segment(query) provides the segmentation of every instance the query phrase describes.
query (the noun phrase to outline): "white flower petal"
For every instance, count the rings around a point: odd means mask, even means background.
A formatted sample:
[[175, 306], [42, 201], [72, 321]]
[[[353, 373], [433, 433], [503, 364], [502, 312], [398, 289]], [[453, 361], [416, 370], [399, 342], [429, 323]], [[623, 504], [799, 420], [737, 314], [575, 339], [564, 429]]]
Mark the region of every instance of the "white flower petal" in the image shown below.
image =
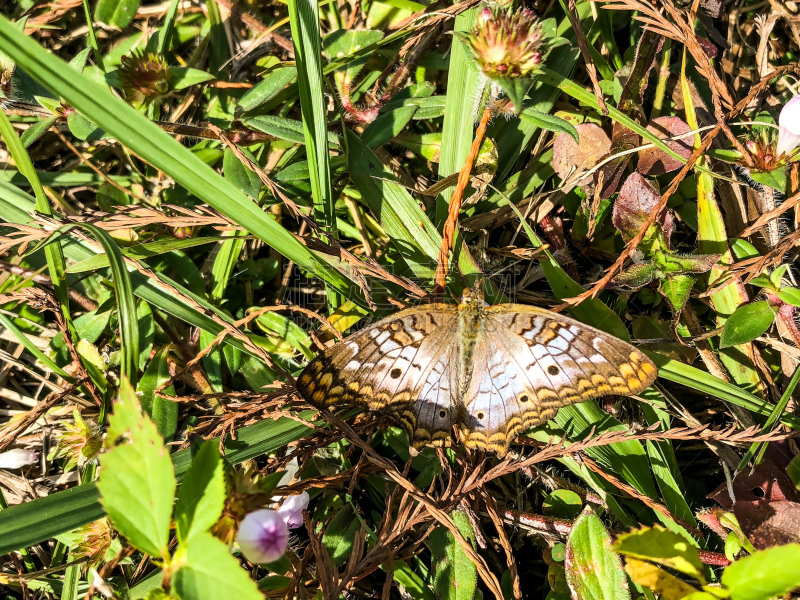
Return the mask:
[[785, 104], [779, 116], [779, 136], [776, 151], [778, 156], [785, 153], [789, 153], [800, 145], [800, 96], [796, 96]]
[[293, 529], [299, 527], [303, 524], [303, 511], [309, 506], [310, 497], [308, 493], [304, 491], [300, 494], [288, 497], [284, 500], [283, 504], [277, 511], [286, 524], [289, 529]]
[[276, 511], [269, 509], [261, 509], [248, 514], [241, 522], [237, 536], [237, 542], [245, 557], [253, 563], [267, 563], [276, 561], [285, 553], [288, 543], [289, 534], [287, 526], [283, 519]]
[[16, 469], [35, 463], [38, 458], [38, 453], [31, 450], [17, 449], [13, 449], [0, 454], [0, 468], [5, 469]]

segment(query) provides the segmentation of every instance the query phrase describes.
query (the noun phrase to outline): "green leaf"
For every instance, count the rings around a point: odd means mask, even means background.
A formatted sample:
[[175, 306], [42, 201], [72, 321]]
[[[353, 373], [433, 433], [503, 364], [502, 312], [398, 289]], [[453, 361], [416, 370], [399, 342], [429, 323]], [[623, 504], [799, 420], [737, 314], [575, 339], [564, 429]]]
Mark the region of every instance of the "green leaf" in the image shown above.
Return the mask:
[[771, 280], [769, 276], [763, 274], [757, 276], [751, 280], [750, 280], [749, 284], [757, 287], [766, 288], [774, 288], [773, 282]]
[[770, 280], [774, 288], [779, 289], [781, 286], [781, 280], [784, 275], [788, 269], [789, 265], [787, 264], [782, 264], [773, 270], [769, 277]]
[[400, 584], [409, 594], [414, 600], [436, 600], [436, 597], [427, 585], [423, 581], [409, 566], [405, 561], [397, 560], [392, 562], [392, 568], [394, 580]]
[[155, 334], [155, 324], [152, 312], [147, 302], [139, 301], [136, 305], [136, 313], [140, 352], [139, 353], [138, 367], [141, 371], [146, 365], [150, 355]]
[[334, 564], [338, 565], [343, 563], [349, 558], [353, 548], [355, 537], [361, 525], [361, 521], [356, 517], [351, 506], [347, 503], [334, 517], [326, 529], [322, 540]]
[[583, 506], [583, 501], [579, 495], [573, 491], [565, 489], [558, 489], [550, 493], [543, 501], [542, 507], [544, 514], [564, 519], [575, 519], [580, 513]]
[[[124, 256], [137, 259], [144, 259], [162, 254], [219, 241], [220, 237], [196, 237], [198, 238], [175, 239], [165, 239], [153, 242], [128, 247], [120, 249]], [[73, 264], [67, 269], [67, 273], [79, 273], [109, 267], [108, 257], [103, 254], [98, 254], [92, 257]]]
[[185, 476], [179, 489], [174, 511], [178, 541], [183, 544], [190, 543], [193, 536], [208, 530], [221, 517], [226, 495], [226, 488], [222, 458], [219, 452], [219, 443], [209, 439], [202, 444]]
[[271, 71], [257, 84], [243, 95], [238, 104], [238, 110], [245, 112], [251, 111], [266, 103], [274, 97], [285, 87], [294, 80], [297, 74], [296, 68], [294, 66], [277, 68]]
[[688, 298], [694, 283], [694, 278], [686, 275], [675, 275], [662, 280], [660, 283], [659, 291], [665, 296], [673, 311], [677, 313], [683, 308]]
[[800, 307], [800, 289], [791, 287], [782, 287], [777, 293], [778, 298], [784, 302], [793, 306]]
[[114, 402], [114, 412], [109, 418], [109, 426], [105, 443], [108, 449], [100, 458], [101, 470], [97, 485], [101, 494], [101, 501], [113, 525], [136, 548], [155, 557], [167, 558], [171, 514], [176, 482], [172, 463], [167, 450], [153, 423], [142, 411], [138, 398], [127, 379], [123, 379], [120, 388], [119, 398]]
[[[66, 233], [74, 227], [84, 229], [90, 233], [101, 245], [108, 258], [116, 290], [115, 294], [119, 320], [122, 356], [121, 365], [121, 372], [135, 385], [138, 380], [139, 350], [140, 346], [139, 328], [131, 280], [121, 252], [115, 240], [105, 231], [90, 223], [67, 224], [58, 229], [57, 233]], [[49, 238], [47, 243], [52, 243], [54, 238]]]
[[785, 193], [786, 189], [786, 167], [781, 167], [772, 171], [762, 172], [751, 171], [750, 176], [756, 182], [774, 189], [781, 193]]
[[126, 28], [132, 21], [140, 4], [140, 0], [99, 0], [95, 10], [95, 20], [110, 26], [122, 29]]
[[567, 551], [565, 563], [567, 581], [574, 600], [631, 600], [627, 580], [620, 557], [612, 548], [611, 540], [600, 520], [588, 506], [574, 523], [567, 542]]
[[185, 67], [168, 67], [168, 78], [170, 90], [179, 90], [215, 79], [213, 75], [207, 72], [197, 69]]
[[732, 600], [767, 600], [768, 598], [779, 597], [800, 586], [800, 569], [796, 568], [800, 560], [800, 544], [788, 544], [763, 550], [735, 562], [726, 568], [722, 576], [722, 582], [728, 589]]
[[538, 111], [531, 108], [526, 108], [520, 115], [520, 119], [532, 124], [541, 129], [555, 132], [568, 134], [576, 143], [580, 142], [579, 136], [577, 131], [573, 124], [559, 117]]
[[168, 361], [169, 346], [165, 346], [157, 351], [142, 377], [137, 388], [144, 412], [150, 416], [156, 424], [159, 434], [167, 440], [171, 440], [177, 428], [178, 410], [178, 404], [165, 396], [174, 395], [175, 391], [173, 384], [162, 390], [161, 395], [156, 395], [154, 390], [171, 378]]
[[263, 600], [263, 596], [247, 571], [241, 568], [239, 561], [232, 556], [225, 544], [208, 533], [202, 532], [194, 536], [186, 547], [180, 548], [175, 557], [176, 561], [180, 559], [184, 566], [178, 569], [173, 578], [173, 590], [181, 600], [217, 600], [221, 598], [235, 598], [239, 600]]
[[[223, 170], [225, 177], [231, 181], [252, 199], [258, 200], [260, 191], [263, 184], [259, 176], [247, 165], [242, 162], [230, 148], [226, 148], [223, 159]], [[245, 154], [249, 154], [245, 150]], [[254, 158], [251, 154], [250, 158]]]
[[[510, 78], [498, 77], [491, 80], [502, 88], [512, 102], [515, 108], [515, 112], [521, 116], [523, 102], [526, 94], [533, 84], [533, 77], [522, 77]], [[539, 125], [534, 120], [532, 124]]]
[[683, 536], [655, 524], [654, 528], [646, 527], [618, 536], [614, 543], [615, 550], [620, 554], [654, 562], [673, 569], [690, 576], [704, 583], [703, 568], [697, 549], [690, 544]]
[[[472, 600], [475, 594], [477, 582], [477, 568], [450, 531], [443, 526], [439, 526], [429, 535], [433, 565], [433, 586], [438, 600]], [[474, 546], [475, 534], [468, 516], [464, 511], [457, 510], [451, 513], [452, 520], [464, 537]]]
[[752, 341], [767, 331], [774, 321], [776, 312], [767, 301], [758, 301], [739, 307], [728, 319], [725, 323], [721, 338], [720, 347], [725, 348]]

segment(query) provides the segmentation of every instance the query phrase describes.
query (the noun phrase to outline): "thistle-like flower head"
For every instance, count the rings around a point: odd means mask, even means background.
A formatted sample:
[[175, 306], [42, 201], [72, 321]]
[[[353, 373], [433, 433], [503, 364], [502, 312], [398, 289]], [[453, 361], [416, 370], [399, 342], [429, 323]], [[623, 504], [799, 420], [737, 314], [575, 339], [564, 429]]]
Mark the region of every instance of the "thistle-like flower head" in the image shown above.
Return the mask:
[[137, 105], [148, 103], [165, 94], [169, 91], [169, 79], [168, 66], [163, 56], [151, 52], [135, 51], [129, 56], [122, 57], [120, 67], [117, 73], [127, 97], [132, 104]]
[[748, 152], [754, 164], [754, 170], [757, 172], [769, 172], [781, 166], [784, 157], [783, 152], [779, 150], [780, 138], [776, 140], [774, 130], [764, 127], [756, 129], [749, 134], [743, 145]]
[[101, 428], [92, 421], [85, 421], [77, 411], [73, 411], [74, 424], [64, 423], [65, 430], [58, 436], [56, 449], [51, 458], [65, 458], [67, 461], [64, 467], [64, 471], [70, 471], [77, 466], [81, 467], [88, 462], [96, 459], [102, 447], [102, 435]]
[[484, 7], [478, 15], [475, 27], [463, 38], [471, 49], [475, 59], [485, 75], [491, 79], [518, 78], [530, 77], [537, 72], [543, 57], [543, 32], [539, 21], [534, 12], [527, 9], [510, 11], [497, 7]]
[[779, 116], [779, 131], [776, 152], [779, 157], [784, 154], [791, 156], [800, 144], [800, 96], [795, 96], [789, 102], [785, 104]]
[[107, 519], [102, 518], [78, 529], [75, 533], [78, 534], [79, 540], [78, 544], [72, 548], [71, 552], [72, 558], [88, 557], [88, 566], [96, 566], [105, 560], [108, 552], [111, 548], [114, 541], [114, 533]]

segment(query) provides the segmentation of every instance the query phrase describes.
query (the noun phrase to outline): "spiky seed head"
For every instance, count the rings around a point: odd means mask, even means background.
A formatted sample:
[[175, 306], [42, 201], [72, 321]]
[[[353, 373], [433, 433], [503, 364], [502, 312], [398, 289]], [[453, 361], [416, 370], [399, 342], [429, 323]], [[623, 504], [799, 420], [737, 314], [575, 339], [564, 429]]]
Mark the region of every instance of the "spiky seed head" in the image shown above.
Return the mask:
[[169, 89], [169, 81], [168, 66], [164, 57], [155, 53], [143, 51], [135, 51], [131, 55], [122, 57], [120, 67], [117, 73], [127, 97], [132, 104], [139, 105], [148, 103], [167, 93]]

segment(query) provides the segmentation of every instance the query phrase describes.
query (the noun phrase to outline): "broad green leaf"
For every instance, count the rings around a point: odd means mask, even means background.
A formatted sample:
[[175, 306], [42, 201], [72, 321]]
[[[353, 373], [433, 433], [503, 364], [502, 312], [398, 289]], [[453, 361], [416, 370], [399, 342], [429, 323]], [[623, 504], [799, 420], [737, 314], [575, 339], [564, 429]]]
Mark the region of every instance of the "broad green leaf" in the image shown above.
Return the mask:
[[207, 72], [193, 68], [183, 67], [169, 67], [168, 72], [169, 84], [170, 90], [179, 90], [215, 79], [213, 75]]
[[193, 536], [208, 530], [221, 517], [226, 495], [223, 462], [219, 452], [219, 444], [213, 440], [208, 440], [202, 444], [183, 480], [179, 489], [174, 511], [176, 528], [179, 542], [183, 544], [190, 543]]
[[767, 186], [781, 193], [785, 193], [786, 189], [786, 167], [781, 167], [772, 171], [762, 172], [751, 171], [750, 175], [753, 180], [765, 186]]
[[225, 544], [207, 532], [201, 532], [191, 538], [186, 546], [178, 549], [175, 559], [184, 565], [176, 571], [172, 582], [173, 590], [181, 600], [218, 600], [222, 598], [235, 598], [239, 600], [263, 600], [263, 596], [247, 571], [241, 568], [238, 560], [233, 557]]
[[258, 200], [260, 190], [263, 184], [257, 173], [252, 170], [238, 158], [230, 148], [226, 148], [223, 160], [223, 170], [225, 177], [231, 181], [252, 199]]
[[758, 301], [740, 307], [729, 317], [725, 323], [720, 343], [722, 349], [752, 341], [767, 331], [774, 321], [776, 312], [767, 301]]
[[684, 537], [657, 525], [651, 528], [646, 527], [618, 536], [613, 544], [615, 549], [618, 553], [628, 556], [657, 563], [693, 577], [701, 582], [705, 581], [702, 571], [703, 567], [696, 549]]
[[567, 542], [567, 551], [564, 565], [568, 584], [574, 600], [630, 600], [631, 597], [620, 557], [612, 548], [611, 539], [600, 520], [588, 506], [574, 523]]
[[176, 482], [172, 463], [167, 450], [153, 422], [142, 411], [138, 398], [127, 380], [123, 379], [118, 399], [114, 403], [114, 412], [109, 418], [108, 432], [105, 443], [108, 449], [100, 458], [101, 470], [97, 485], [102, 496], [101, 501], [115, 528], [136, 548], [154, 557], [167, 557], [171, 514]]
[[287, 85], [296, 78], [297, 72], [295, 66], [277, 68], [271, 71], [257, 84], [243, 95], [238, 104], [238, 110], [245, 112], [253, 110], [266, 103], [274, 97]]
[[791, 287], [783, 287], [777, 292], [777, 296], [784, 302], [793, 306], [800, 307], [800, 289]]
[[[477, 582], [477, 569], [474, 563], [466, 553], [461, 545], [449, 530], [440, 525], [432, 531], [429, 537], [433, 564], [433, 586], [438, 600], [472, 600], [475, 594]], [[474, 545], [475, 536], [471, 522], [465, 512], [457, 510], [450, 514], [458, 529], [467, 541]]]
[[741, 559], [728, 566], [722, 574], [722, 583], [728, 589], [732, 600], [767, 600], [774, 597], [779, 597], [800, 586], [800, 571], [797, 567], [800, 562], [800, 544], [787, 544], [766, 549]]
[[95, 19], [107, 25], [121, 29], [126, 28], [132, 21], [140, 4], [140, 0], [99, 0], [95, 10]]

